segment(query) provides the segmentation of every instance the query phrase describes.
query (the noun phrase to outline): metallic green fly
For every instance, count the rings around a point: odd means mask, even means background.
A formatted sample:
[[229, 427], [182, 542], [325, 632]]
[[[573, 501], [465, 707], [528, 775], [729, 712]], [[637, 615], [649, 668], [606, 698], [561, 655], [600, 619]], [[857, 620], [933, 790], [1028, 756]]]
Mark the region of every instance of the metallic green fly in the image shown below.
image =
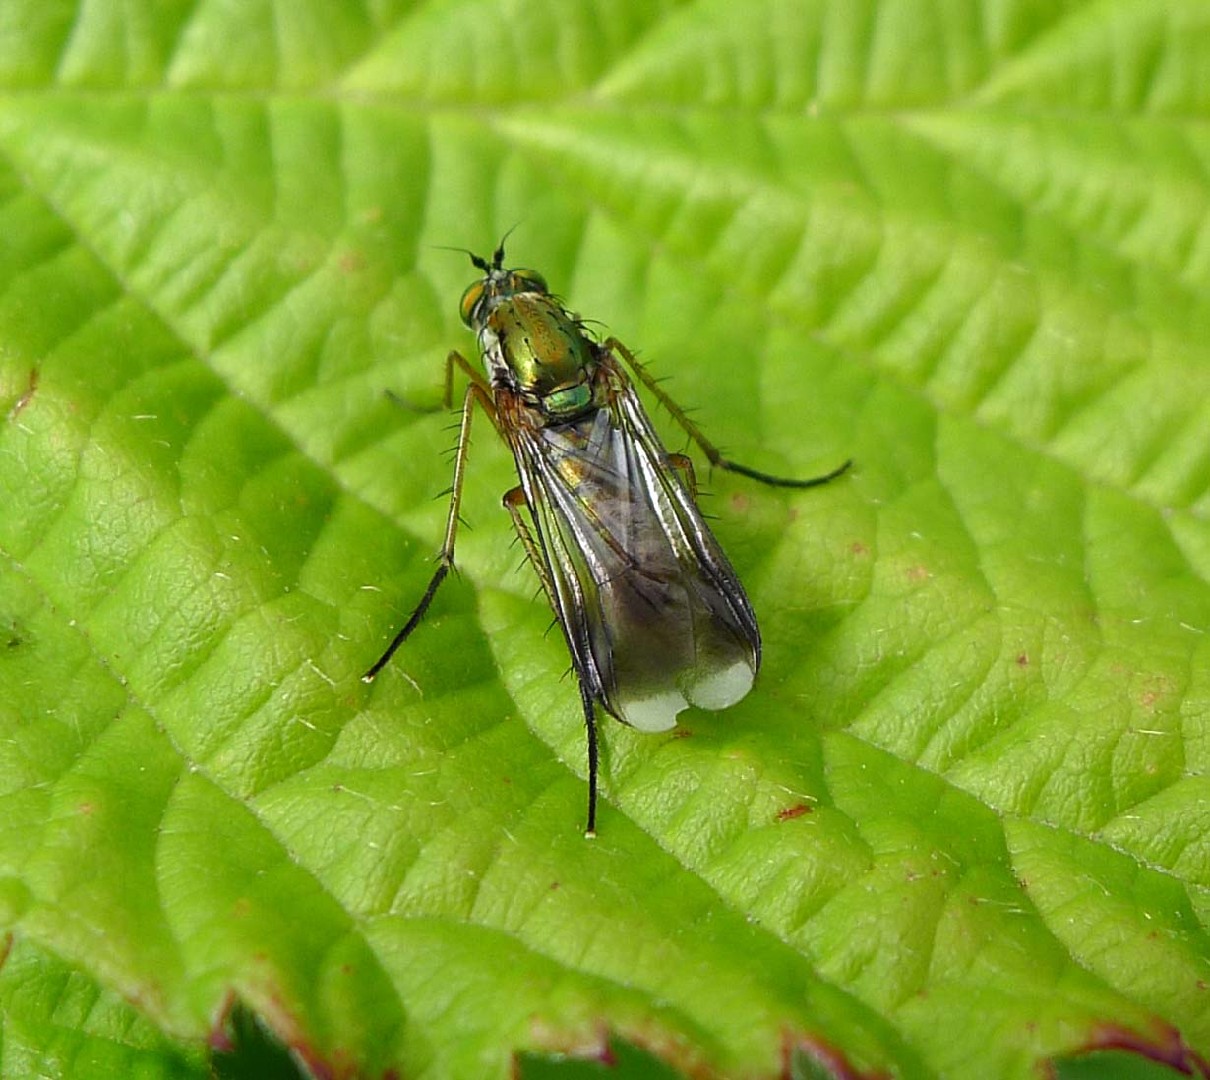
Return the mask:
[[489, 261], [471, 254], [472, 263], [484, 275], [464, 291], [459, 312], [477, 338], [487, 378], [455, 350], [446, 358], [445, 401], [451, 407], [455, 368], [470, 377], [463, 400], [445, 536], [435, 573], [411, 616], [363, 678], [371, 682], [420, 622], [452, 567], [472, 416], [479, 405], [512, 451], [521, 483], [502, 499], [562, 628], [579, 686], [587, 734], [589, 794], [586, 835], [595, 834], [598, 758], [595, 706], [636, 729], [653, 733], [675, 727], [677, 714], [690, 705], [717, 711], [738, 702], [750, 690], [760, 665], [761, 641], [753, 609], [733, 569], [697, 509], [694, 467], [687, 456], [666, 451], [652, 425], [622, 362], [676, 420], [712, 465], [775, 486], [809, 488], [828, 482], [849, 468], [849, 460], [826, 475], [804, 480], [780, 479], [725, 459], [623, 344], [615, 339], [593, 340], [578, 317], [564, 308], [535, 270], [503, 268], [503, 243]]

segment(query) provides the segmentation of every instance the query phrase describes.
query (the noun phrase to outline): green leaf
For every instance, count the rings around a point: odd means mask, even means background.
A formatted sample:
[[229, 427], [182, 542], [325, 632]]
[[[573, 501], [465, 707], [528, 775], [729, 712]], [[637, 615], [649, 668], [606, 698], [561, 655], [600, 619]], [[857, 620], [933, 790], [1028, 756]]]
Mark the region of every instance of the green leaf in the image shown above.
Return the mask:
[[113, 992], [105, 990], [52, 955], [25, 941], [8, 950], [0, 977], [0, 1013], [3, 1017], [3, 1074], [14, 1077], [72, 1076], [78, 1080], [111, 1080], [114, 1076], [140, 1080], [188, 1080], [207, 1076], [200, 1047], [184, 1047], [164, 1035]]
[[[0, 13], [0, 919], [10, 946], [0, 976], [0, 1074], [202, 1076], [247, 1009], [315, 1076], [503, 1076], [573, 1057], [655, 1074], [1026, 1078], [1111, 1057], [1210, 1074], [1210, 245], [1206, 244], [1210, 13], [1196, 0], [769, 0], [357, 3], [10, 3]], [[450, 245], [487, 253], [511, 227], [508, 261], [539, 269], [571, 308], [633, 346], [712, 438], [752, 467], [809, 477], [853, 456], [854, 471], [819, 491], [780, 491], [702, 469], [705, 506], [761, 617], [765, 663], [754, 693], [724, 713], [689, 712], [668, 736], [641, 735], [605, 719], [599, 838], [583, 839], [586, 761], [578, 698], [562, 642], [498, 505], [516, 475], [481, 416], [470, 453], [458, 566], [421, 627], [371, 688], [359, 678], [421, 596], [444, 528], [450, 417], [433, 414], [448, 349], [473, 350], [456, 305], [475, 272]], [[676, 450], [684, 437], [662, 413], [655, 418]]]

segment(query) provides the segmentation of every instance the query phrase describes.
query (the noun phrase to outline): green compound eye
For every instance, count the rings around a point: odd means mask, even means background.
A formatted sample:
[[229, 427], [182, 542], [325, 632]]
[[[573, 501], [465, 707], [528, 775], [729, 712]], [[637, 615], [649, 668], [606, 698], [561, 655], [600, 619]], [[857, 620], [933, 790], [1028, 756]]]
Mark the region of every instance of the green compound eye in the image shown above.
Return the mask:
[[513, 291], [518, 292], [530, 291], [539, 292], [544, 294], [549, 292], [545, 278], [539, 272], [528, 269], [512, 269], [511, 274]]
[[485, 281], [477, 281], [469, 286], [463, 293], [460, 303], [460, 314], [463, 322], [469, 327], [473, 326], [472, 318], [475, 309], [483, 297], [485, 289]]

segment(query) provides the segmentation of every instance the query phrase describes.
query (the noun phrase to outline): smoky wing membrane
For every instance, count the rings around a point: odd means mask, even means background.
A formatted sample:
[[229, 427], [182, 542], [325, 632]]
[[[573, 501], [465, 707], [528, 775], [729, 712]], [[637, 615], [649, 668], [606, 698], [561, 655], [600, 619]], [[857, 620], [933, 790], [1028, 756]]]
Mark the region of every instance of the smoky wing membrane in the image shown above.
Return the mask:
[[734, 703], [750, 689], [759, 661], [759, 635], [747, 597], [688, 493], [670, 467], [631, 384], [621, 376], [614, 409], [603, 408], [571, 424], [526, 432], [517, 448], [528, 497], [558, 611], [578, 671], [597, 700], [615, 717], [641, 730], [658, 731], [673, 727], [677, 713], [689, 705], [718, 709]]

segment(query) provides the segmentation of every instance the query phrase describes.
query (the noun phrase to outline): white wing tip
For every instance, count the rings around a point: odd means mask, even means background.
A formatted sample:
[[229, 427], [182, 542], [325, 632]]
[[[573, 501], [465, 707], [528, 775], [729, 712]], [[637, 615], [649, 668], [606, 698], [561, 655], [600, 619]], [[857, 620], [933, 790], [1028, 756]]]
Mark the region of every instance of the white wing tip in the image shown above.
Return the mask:
[[741, 700], [752, 688], [755, 676], [752, 665], [745, 659], [741, 659], [725, 669], [707, 674], [696, 679], [688, 689], [688, 699], [697, 707], [709, 710], [718, 710], [726, 708]]
[[638, 730], [650, 733], [666, 731], [676, 726], [676, 716], [689, 705], [684, 696], [679, 690], [674, 689], [653, 694], [647, 697], [632, 699], [623, 703], [619, 709], [626, 723]]
[[684, 692], [675, 688], [632, 699], [619, 703], [618, 708], [623, 720], [635, 729], [650, 733], [667, 731], [676, 726], [677, 715], [691, 704], [702, 709], [715, 711], [729, 707], [744, 698], [754, 684], [755, 672], [750, 662], [742, 658], [726, 668], [697, 677]]

